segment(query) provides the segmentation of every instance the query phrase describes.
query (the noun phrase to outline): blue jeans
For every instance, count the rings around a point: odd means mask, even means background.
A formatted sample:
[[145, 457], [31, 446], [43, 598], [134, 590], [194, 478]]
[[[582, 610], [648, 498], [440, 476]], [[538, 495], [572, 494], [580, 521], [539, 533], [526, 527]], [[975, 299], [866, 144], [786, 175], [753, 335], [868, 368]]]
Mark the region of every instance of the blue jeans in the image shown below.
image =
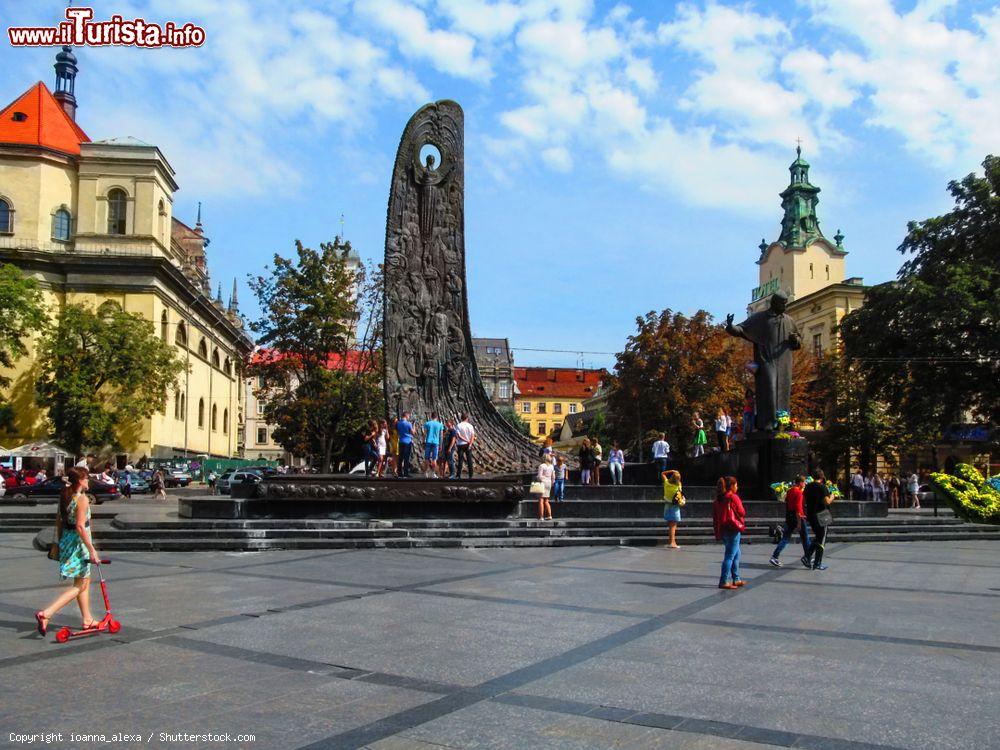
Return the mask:
[[552, 495], [554, 500], [558, 502], [562, 501], [564, 497], [565, 483], [565, 479], [555, 479], [553, 483]]
[[722, 536], [725, 547], [724, 559], [722, 563], [720, 581], [720, 585], [726, 584], [730, 577], [733, 583], [741, 580], [739, 571], [740, 553], [740, 546], [741, 532], [732, 530], [723, 530]]
[[659, 484], [660, 476], [663, 472], [667, 470], [668, 461], [668, 457], [658, 457], [654, 459], [657, 466], [657, 482]]
[[784, 528], [782, 537], [772, 553], [772, 557], [777, 559], [782, 551], [788, 544], [794, 531], [798, 530], [803, 549], [804, 554], [809, 552], [810, 540], [807, 524], [804, 518], [797, 518], [798, 523], [797, 527], [789, 524], [787, 518]]
[[455, 462], [456, 457], [454, 448], [446, 453], [447, 462], [449, 471], [449, 478], [454, 478], [455, 476], [456, 463]]

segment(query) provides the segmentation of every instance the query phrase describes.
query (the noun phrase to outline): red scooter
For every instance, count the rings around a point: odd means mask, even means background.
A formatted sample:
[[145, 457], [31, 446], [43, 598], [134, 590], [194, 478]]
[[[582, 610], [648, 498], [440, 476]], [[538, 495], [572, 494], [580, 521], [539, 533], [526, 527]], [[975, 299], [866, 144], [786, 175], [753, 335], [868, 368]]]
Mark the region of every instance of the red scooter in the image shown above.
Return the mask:
[[96, 566], [99, 572], [101, 589], [106, 610], [105, 616], [91, 627], [75, 630], [64, 626], [56, 632], [56, 642], [65, 643], [72, 639], [93, 635], [103, 632], [115, 634], [121, 630], [121, 623], [113, 618], [105, 579], [103, 573], [103, 565], [112, 563], [110, 559], [102, 559], [100, 560], [88, 560], [89, 563]]

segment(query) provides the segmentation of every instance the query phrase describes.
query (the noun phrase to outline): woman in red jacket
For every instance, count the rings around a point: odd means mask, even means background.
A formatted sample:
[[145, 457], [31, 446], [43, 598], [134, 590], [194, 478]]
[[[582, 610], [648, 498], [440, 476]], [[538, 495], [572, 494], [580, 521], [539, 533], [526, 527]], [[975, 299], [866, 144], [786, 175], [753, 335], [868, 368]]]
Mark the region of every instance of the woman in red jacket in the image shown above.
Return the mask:
[[713, 519], [716, 538], [724, 542], [725, 550], [719, 585], [719, 589], [737, 589], [746, 584], [741, 578], [739, 570], [741, 533], [744, 529], [745, 510], [737, 493], [738, 485], [735, 477], [730, 476], [718, 479], [716, 499], [713, 505]]

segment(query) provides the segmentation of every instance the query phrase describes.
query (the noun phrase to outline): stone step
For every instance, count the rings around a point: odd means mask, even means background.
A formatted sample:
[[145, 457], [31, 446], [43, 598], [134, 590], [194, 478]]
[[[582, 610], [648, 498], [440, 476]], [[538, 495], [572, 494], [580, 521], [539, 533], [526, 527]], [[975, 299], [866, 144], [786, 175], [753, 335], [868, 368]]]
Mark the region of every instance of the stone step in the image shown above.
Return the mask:
[[[100, 545], [106, 551], [245, 551], [287, 549], [365, 549], [535, 547], [562, 546], [655, 546], [664, 544], [663, 535], [630, 535], [596, 536], [482, 537], [435, 538], [413, 537], [357, 539], [272, 538], [235, 540], [231, 539], [198, 539], [181, 537], [137, 540], [133, 539], [108, 540]], [[1000, 530], [973, 534], [957, 531], [917, 531], [905, 534], [875, 533], [842, 536], [832, 533], [829, 541], [872, 542], [989, 540], [1000, 540]], [[718, 544], [710, 534], [679, 538], [685, 545], [704, 544]], [[774, 542], [765, 535], [750, 535], [743, 538], [746, 545], [758, 544], [768, 546]]]

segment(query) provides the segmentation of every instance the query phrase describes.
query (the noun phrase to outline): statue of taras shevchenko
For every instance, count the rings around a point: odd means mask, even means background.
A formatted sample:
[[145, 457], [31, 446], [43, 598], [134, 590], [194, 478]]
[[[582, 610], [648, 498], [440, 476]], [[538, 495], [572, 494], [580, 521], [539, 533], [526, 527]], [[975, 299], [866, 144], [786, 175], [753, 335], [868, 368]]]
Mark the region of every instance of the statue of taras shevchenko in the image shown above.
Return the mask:
[[756, 429], [770, 431], [775, 430], [776, 416], [779, 411], [789, 411], [791, 391], [793, 350], [801, 349], [801, 337], [793, 320], [785, 312], [788, 300], [784, 294], [778, 292], [771, 296], [769, 309], [755, 313], [739, 325], [733, 325], [733, 314], [727, 316], [726, 331], [731, 335], [746, 339], [754, 345], [754, 360], [757, 366], [755, 374]]

